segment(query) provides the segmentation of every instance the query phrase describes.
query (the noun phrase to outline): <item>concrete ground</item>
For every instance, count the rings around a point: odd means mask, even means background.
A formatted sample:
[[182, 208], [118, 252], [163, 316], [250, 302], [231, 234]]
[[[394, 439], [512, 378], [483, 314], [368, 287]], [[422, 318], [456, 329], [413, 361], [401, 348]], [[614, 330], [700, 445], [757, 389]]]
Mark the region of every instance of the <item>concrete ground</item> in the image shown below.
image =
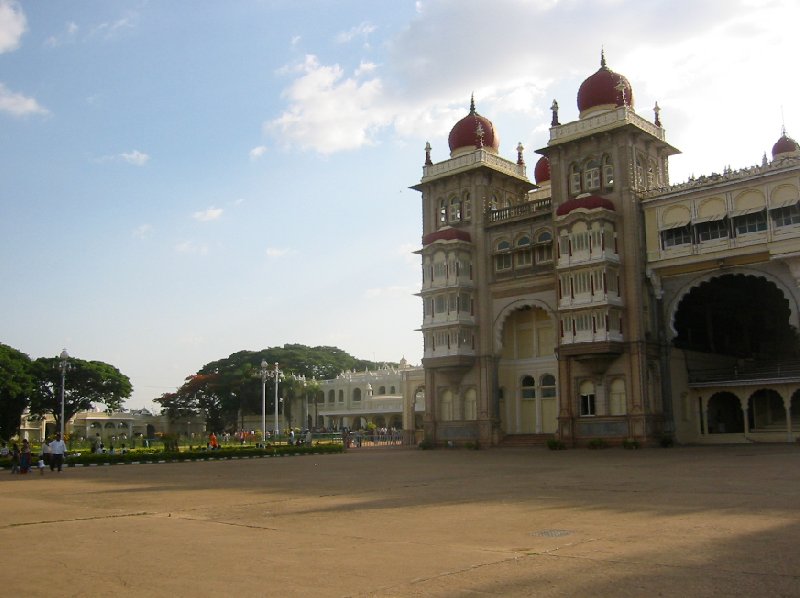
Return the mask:
[[344, 454], [210, 462], [71, 468], [63, 472], [15, 476], [0, 471], [0, 596], [436, 596], [459, 597], [498, 596], [682, 596], [800, 596], [800, 447], [791, 445], [747, 446], [549, 451], [545, 449], [446, 450], [356, 449]]

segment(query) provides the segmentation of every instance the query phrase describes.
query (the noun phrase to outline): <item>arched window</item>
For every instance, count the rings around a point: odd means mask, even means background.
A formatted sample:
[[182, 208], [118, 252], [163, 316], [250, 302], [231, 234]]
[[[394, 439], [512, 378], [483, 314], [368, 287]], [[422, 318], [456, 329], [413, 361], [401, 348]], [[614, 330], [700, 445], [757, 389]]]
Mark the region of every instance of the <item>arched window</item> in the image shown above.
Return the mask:
[[581, 191], [581, 172], [579, 166], [575, 164], [570, 165], [569, 183], [570, 195], [578, 195]]
[[392, 395], [396, 394], [396, 388], [395, 386], [391, 386], [390, 389], [390, 394]]
[[462, 219], [465, 221], [471, 221], [472, 203], [471, 198], [469, 192], [465, 191], [462, 195]]
[[361, 401], [362, 393], [360, 388], [354, 388], [352, 392], [352, 401], [357, 402]]
[[588, 191], [597, 190], [600, 188], [601, 175], [600, 170], [600, 164], [597, 160], [593, 159], [586, 163], [585, 169], [583, 175], [584, 189]]
[[541, 231], [536, 238], [536, 244], [535, 248], [536, 254], [536, 263], [547, 263], [553, 261], [553, 248], [552, 235], [550, 231]]
[[380, 385], [378, 394], [381, 395], [385, 395], [386, 393], [386, 388], [385, 386], [381, 386]]
[[461, 221], [462, 215], [461, 201], [456, 197], [451, 197], [449, 204], [449, 221], [452, 223]]
[[612, 189], [614, 185], [614, 168], [610, 156], [604, 154], [603, 159], [603, 165], [602, 169], [603, 181], [603, 186], [607, 189]]
[[532, 265], [532, 259], [531, 241], [529, 236], [523, 235], [516, 240], [516, 265], [522, 267]]
[[338, 395], [338, 401], [339, 403], [343, 403], [344, 401], [344, 394], [343, 390], [340, 389]]
[[466, 393], [464, 403], [464, 420], [473, 420], [477, 419], [477, 394], [475, 389], [469, 389]]
[[593, 382], [589, 381], [583, 381], [579, 387], [580, 415], [583, 416], [592, 416], [596, 415], [595, 394], [595, 386]]
[[534, 399], [536, 396], [535, 383], [535, 379], [531, 376], [527, 375], [522, 378], [521, 385], [521, 393], [523, 399]]
[[508, 240], [502, 240], [496, 246], [496, 271], [508, 270], [512, 267], [511, 258], [511, 246]]
[[331, 389], [328, 393], [328, 402], [330, 403], [334, 403], [335, 401], [335, 390]]
[[451, 421], [453, 417], [452, 404], [452, 391], [446, 390], [441, 393], [439, 403], [439, 421]]
[[623, 378], [616, 378], [610, 383], [609, 404], [609, 415], [626, 415], [626, 399], [625, 382]]
[[440, 226], [447, 224], [447, 205], [446, 200], [440, 198], [439, 203], [439, 222]]
[[541, 388], [541, 396], [545, 398], [550, 397], [556, 397], [556, 382], [555, 377], [551, 374], [544, 374], [541, 378], [540, 384]]

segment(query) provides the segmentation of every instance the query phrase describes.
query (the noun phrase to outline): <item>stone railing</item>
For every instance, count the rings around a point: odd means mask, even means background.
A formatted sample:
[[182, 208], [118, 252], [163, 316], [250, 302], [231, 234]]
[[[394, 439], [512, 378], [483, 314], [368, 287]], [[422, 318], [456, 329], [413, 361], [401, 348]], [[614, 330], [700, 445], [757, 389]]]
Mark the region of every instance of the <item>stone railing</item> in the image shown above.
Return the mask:
[[546, 198], [532, 201], [509, 207], [487, 211], [487, 221], [491, 223], [504, 221], [510, 219], [544, 213], [551, 211], [552, 207], [552, 203], [550, 198]]
[[558, 144], [592, 132], [598, 132], [615, 128], [624, 124], [631, 124], [665, 142], [665, 130], [644, 119], [627, 106], [623, 106], [606, 112], [580, 120], [552, 127], [549, 145]]
[[483, 164], [506, 174], [520, 178], [526, 178], [526, 167], [506, 159], [483, 149], [479, 149], [435, 164], [423, 166], [423, 173], [422, 182], [461, 170], [474, 165]]

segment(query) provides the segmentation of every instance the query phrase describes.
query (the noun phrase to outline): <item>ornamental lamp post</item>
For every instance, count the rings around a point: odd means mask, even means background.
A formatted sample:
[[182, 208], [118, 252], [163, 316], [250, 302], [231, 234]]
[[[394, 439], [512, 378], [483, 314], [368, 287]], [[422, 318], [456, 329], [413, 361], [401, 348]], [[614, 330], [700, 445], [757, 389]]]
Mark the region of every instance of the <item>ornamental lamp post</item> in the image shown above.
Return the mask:
[[61, 373], [60, 405], [60, 434], [63, 442], [65, 435], [65, 374], [68, 364], [69, 355], [66, 349], [63, 349], [59, 357], [60, 357], [59, 365]]
[[269, 365], [266, 360], [262, 360], [260, 372], [262, 383], [262, 420], [261, 424], [262, 434], [262, 444], [265, 445], [266, 441], [266, 383], [269, 372]]
[[277, 438], [280, 434], [279, 419], [279, 400], [278, 393], [279, 381], [282, 374], [281, 370], [279, 370], [279, 366], [278, 362], [274, 362], [274, 369], [271, 375], [274, 377], [275, 387], [274, 399], [275, 401], [275, 427], [276, 441], [277, 443]]

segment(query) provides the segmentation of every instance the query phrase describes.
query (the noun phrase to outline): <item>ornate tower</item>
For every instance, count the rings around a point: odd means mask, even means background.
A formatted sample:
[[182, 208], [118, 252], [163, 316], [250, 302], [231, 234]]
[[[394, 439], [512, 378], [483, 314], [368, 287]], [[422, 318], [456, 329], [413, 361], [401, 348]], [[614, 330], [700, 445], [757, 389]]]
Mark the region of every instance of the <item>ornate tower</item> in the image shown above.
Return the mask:
[[635, 113], [633, 91], [627, 79], [607, 67], [605, 57], [601, 56], [601, 68], [582, 83], [577, 96], [579, 120], [559, 125], [555, 108], [548, 146], [540, 151], [549, 158], [558, 253], [556, 263], [559, 328], [559, 435], [563, 440], [576, 442], [598, 437], [647, 439], [661, 430], [663, 416], [660, 389], [661, 370], [653, 290], [646, 274], [646, 257], [640, 192], [668, 185], [667, 158], [678, 151], [667, 143], [657, 113], [654, 124]]

